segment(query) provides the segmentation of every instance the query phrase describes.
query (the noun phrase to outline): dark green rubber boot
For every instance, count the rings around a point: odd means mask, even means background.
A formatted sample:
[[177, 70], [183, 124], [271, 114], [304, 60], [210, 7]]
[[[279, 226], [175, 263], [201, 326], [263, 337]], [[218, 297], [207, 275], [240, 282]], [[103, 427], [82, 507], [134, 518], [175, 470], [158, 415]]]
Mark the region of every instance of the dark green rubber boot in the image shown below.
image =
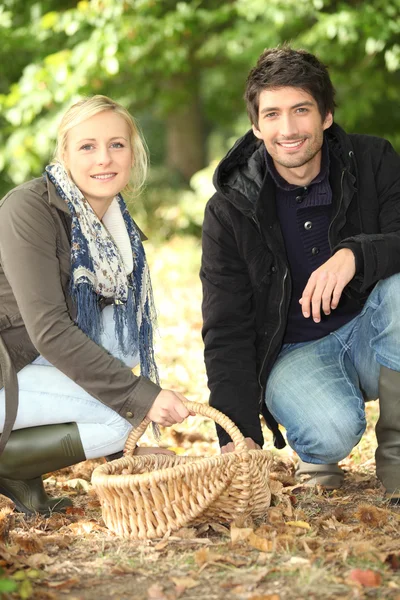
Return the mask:
[[45, 492], [42, 479], [42, 474], [57, 470], [86, 460], [78, 429], [76, 423], [67, 423], [27, 428], [13, 431], [3, 452], [0, 456], [0, 493], [9, 498], [15, 503], [17, 510], [28, 515], [36, 513], [47, 515], [64, 510], [73, 503], [67, 498], [50, 498]]
[[382, 366], [380, 370], [379, 387], [379, 397], [380, 415], [376, 427], [376, 434], [378, 445], [375, 455], [376, 463], [376, 475], [383, 485], [386, 491], [385, 495], [392, 505], [400, 505], [400, 372], [395, 371]]

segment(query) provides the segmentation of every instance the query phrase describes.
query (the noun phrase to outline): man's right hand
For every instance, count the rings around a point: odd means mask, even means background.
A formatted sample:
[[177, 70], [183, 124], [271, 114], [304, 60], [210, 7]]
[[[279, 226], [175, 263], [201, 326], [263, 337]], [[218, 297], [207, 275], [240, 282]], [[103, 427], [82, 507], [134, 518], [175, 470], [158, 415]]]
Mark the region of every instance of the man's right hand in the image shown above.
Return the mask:
[[147, 414], [150, 420], [162, 426], [168, 427], [176, 423], [181, 423], [190, 415], [194, 416], [195, 413], [191, 412], [183, 405], [182, 400], [187, 400], [184, 396], [178, 392], [174, 392], [170, 390], [161, 390]]
[[[246, 436], [245, 441], [247, 446], [250, 450], [254, 449], [261, 450], [261, 447], [251, 438]], [[231, 442], [221, 447], [221, 454], [224, 454], [228, 452], [233, 452], [235, 449], [234, 443], [232, 442]]]

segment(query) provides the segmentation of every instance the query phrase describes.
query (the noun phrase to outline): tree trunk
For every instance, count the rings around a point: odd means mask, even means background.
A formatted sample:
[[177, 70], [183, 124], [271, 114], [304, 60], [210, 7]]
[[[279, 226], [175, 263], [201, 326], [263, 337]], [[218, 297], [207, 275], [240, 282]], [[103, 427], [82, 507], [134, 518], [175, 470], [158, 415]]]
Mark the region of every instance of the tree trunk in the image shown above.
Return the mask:
[[177, 101], [166, 116], [167, 136], [167, 150], [166, 163], [169, 168], [175, 170], [188, 182], [194, 173], [206, 166], [206, 138], [201, 103], [198, 88], [198, 81], [191, 78], [177, 78], [169, 83], [169, 92], [173, 91]]

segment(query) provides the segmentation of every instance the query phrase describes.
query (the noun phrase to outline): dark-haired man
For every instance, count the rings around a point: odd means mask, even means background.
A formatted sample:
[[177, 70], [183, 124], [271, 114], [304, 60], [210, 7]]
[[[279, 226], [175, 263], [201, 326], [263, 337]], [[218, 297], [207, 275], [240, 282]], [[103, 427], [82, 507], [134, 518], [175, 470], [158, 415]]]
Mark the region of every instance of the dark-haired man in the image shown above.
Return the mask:
[[[334, 89], [325, 66], [313, 54], [284, 47], [264, 51], [248, 77], [245, 98], [253, 129], [238, 141], [216, 169], [214, 181], [217, 192], [207, 205], [204, 222], [202, 268], [205, 357], [212, 405], [231, 417], [245, 435], [249, 448], [259, 448], [264, 443], [258, 414], [263, 413], [279, 448], [285, 444], [277, 423], [284, 425], [289, 443], [299, 456], [298, 477], [331, 489], [342, 485], [343, 473], [336, 463], [346, 457], [360, 440], [366, 426], [364, 400], [380, 398], [380, 416], [376, 429], [378, 444], [376, 455], [377, 475], [393, 503], [400, 498], [400, 158], [385, 139], [363, 135], [347, 135], [334, 121]], [[218, 430], [222, 453], [234, 449], [228, 435]]]

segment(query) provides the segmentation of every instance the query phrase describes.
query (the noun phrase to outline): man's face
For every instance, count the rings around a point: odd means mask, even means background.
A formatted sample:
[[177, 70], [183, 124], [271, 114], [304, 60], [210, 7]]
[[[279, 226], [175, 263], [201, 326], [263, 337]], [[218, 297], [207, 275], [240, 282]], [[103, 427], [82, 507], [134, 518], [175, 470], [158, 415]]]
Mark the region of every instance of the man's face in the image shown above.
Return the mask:
[[263, 141], [279, 173], [289, 182], [296, 171], [291, 173], [291, 169], [312, 170], [317, 166], [319, 172], [321, 147], [323, 143], [323, 133], [333, 122], [332, 114], [328, 113], [323, 121], [316, 102], [309, 93], [302, 89], [293, 87], [282, 87], [274, 89], [262, 91], [259, 98], [259, 119], [258, 128], [253, 125], [254, 134]]

